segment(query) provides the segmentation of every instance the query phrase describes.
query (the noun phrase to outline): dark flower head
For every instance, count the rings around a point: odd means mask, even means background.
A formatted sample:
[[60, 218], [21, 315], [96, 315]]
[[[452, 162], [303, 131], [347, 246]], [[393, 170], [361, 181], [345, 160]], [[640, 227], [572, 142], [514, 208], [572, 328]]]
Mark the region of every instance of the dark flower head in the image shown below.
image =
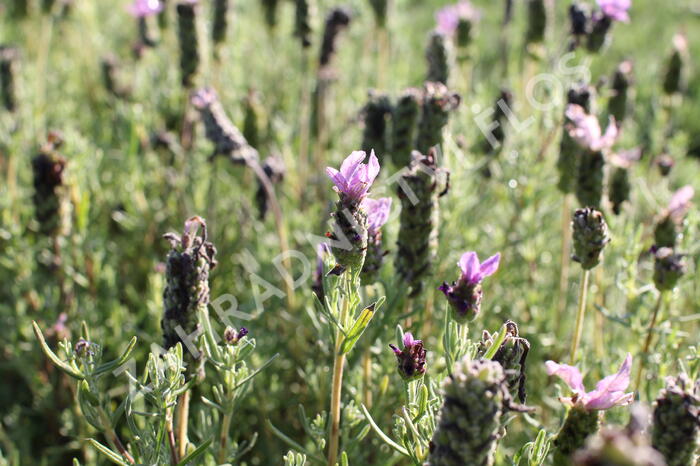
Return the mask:
[[484, 278], [491, 275], [497, 271], [500, 260], [500, 253], [490, 257], [481, 264], [476, 253], [471, 251], [463, 254], [458, 264], [462, 273], [458, 281], [449, 284], [445, 281], [438, 289], [444, 293], [448, 301], [454, 312], [454, 317], [457, 322], [464, 323], [472, 320], [477, 317], [480, 311], [482, 297], [483, 293], [481, 287], [481, 283]]
[[77, 341], [75, 345], [74, 350], [77, 356], [81, 358], [84, 358], [90, 355], [93, 355], [94, 353], [92, 349], [92, 343], [82, 338]]
[[231, 345], [236, 345], [242, 338], [246, 336], [249, 332], [245, 327], [241, 327], [241, 329], [237, 331], [233, 328], [229, 326], [225, 329], [224, 334], [224, 340], [226, 344]]
[[389, 345], [397, 357], [398, 365], [397, 369], [400, 375], [404, 380], [409, 381], [416, 380], [422, 378], [426, 371], [426, 351], [421, 340], [415, 340], [410, 332], [406, 332], [403, 336], [403, 344], [404, 348], [400, 350], [393, 344]]
[[683, 254], [676, 254], [672, 248], [666, 247], [657, 248], [653, 246], [652, 251], [655, 257], [654, 272], [653, 278], [656, 288], [661, 291], [674, 289], [678, 281], [684, 274], [686, 270], [686, 266]]

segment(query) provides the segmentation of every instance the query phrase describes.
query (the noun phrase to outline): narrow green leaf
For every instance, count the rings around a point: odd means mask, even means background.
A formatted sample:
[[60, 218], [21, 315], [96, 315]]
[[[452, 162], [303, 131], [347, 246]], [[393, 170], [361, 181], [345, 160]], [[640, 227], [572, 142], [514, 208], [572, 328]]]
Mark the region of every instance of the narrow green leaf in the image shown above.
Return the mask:
[[293, 440], [273, 425], [270, 420], [267, 420], [268, 427], [271, 429], [276, 436], [293, 448], [303, 453], [308, 457], [320, 463], [325, 463], [325, 460], [319, 456], [312, 453], [298, 443]]
[[63, 361], [50, 349], [45, 340], [42, 332], [37, 323], [33, 320], [32, 324], [34, 333], [44, 353], [57, 367], [68, 375], [76, 379], [81, 380], [85, 378], [81, 371], [80, 371]]
[[267, 367], [279, 356], [279, 353], [276, 353], [270, 358], [261, 366], [254, 371], [248, 376], [236, 385], [234, 388], [235, 389], [241, 386], [250, 380]]
[[137, 342], [137, 338], [135, 335], [130, 341], [128, 346], [119, 358], [117, 359], [101, 365], [97, 367], [93, 373], [93, 375], [100, 375], [107, 372], [115, 369], [121, 366], [127, 362], [129, 357], [134, 349]]
[[361, 403], [361, 407], [366, 419], [380, 438], [388, 445], [395, 450], [401, 454], [405, 456], [411, 456], [407, 450], [393, 441], [393, 440], [384, 433], [375, 422], [365, 406]]
[[120, 455], [114, 452], [94, 439], [91, 438], [87, 440], [91, 445], [105, 456], [111, 461], [116, 464], [123, 466], [128, 466], [128, 463], [125, 462]]
[[488, 350], [482, 359], [490, 360], [494, 357], [497, 351], [505, 340], [507, 332], [507, 328], [505, 324], [504, 324], [501, 329], [497, 334], [494, 342]]
[[351, 350], [364, 332], [371, 320], [375, 312], [375, 304], [372, 304], [363, 310], [353, 324], [346, 337], [343, 341], [340, 350], [341, 354], [346, 354]]

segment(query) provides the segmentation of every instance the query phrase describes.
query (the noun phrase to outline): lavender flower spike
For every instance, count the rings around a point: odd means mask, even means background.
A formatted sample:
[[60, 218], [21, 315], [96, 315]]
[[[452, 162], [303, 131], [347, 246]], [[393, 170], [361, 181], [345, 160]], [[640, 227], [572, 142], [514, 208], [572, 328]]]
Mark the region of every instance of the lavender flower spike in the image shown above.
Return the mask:
[[387, 221], [389, 217], [392, 202], [391, 198], [386, 197], [375, 200], [369, 198], [365, 198], [362, 204], [367, 213], [368, 219], [368, 230], [370, 235], [378, 233], [380, 229]]
[[628, 405], [633, 401], [634, 393], [624, 393], [629, 385], [632, 358], [629, 352], [617, 373], [606, 377], [597, 384], [595, 390], [586, 393], [581, 372], [575, 367], [550, 361], [545, 362], [548, 375], [559, 375], [573, 391], [573, 396], [560, 398], [563, 403], [571, 407], [567, 414], [565, 422], [554, 441], [554, 466], [570, 465], [573, 453], [583, 447], [587, 438], [598, 430], [602, 414], [601, 411], [617, 406]]
[[349, 201], [361, 201], [367, 194], [380, 169], [378, 159], [372, 150], [368, 164], [362, 163], [366, 157], [366, 152], [362, 151], [353, 151], [342, 163], [339, 171], [331, 167], [326, 167], [326, 172], [335, 185], [334, 190]]
[[596, 0], [604, 16], [612, 20], [626, 23], [630, 21], [628, 11], [631, 6], [631, 0]]
[[159, 0], [134, 0], [134, 2], [130, 5], [128, 9], [130, 14], [138, 18], [142, 18], [160, 13], [163, 9], [163, 3]]
[[458, 265], [462, 272], [458, 281], [454, 282], [450, 285], [445, 281], [439, 288], [445, 295], [454, 312], [453, 316], [456, 321], [460, 323], [465, 323], [472, 320], [478, 316], [480, 309], [483, 293], [481, 287], [481, 283], [484, 278], [493, 274], [497, 271], [500, 261], [500, 254], [496, 254], [488, 258], [481, 264], [475, 252], [466, 252], [460, 258]]
[[406, 381], [410, 381], [422, 378], [426, 371], [426, 351], [423, 346], [422, 340], [415, 340], [411, 332], [405, 332], [402, 339], [404, 348], [400, 350], [393, 344], [389, 345], [397, 357], [398, 363], [398, 371], [401, 377]]

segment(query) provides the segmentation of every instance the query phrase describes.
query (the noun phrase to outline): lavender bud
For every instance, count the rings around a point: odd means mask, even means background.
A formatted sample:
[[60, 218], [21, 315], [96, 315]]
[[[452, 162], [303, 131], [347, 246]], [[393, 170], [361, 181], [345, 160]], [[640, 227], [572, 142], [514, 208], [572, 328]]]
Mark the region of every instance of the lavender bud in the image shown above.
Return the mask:
[[183, 86], [188, 88], [192, 86], [196, 74], [200, 63], [199, 44], [196, 23], [196, 18], [198, 7], [197, 0], [183, 0], [177, 4], [176, 9], [178, 21], [178, 34], [180, 50], [180, 59], [181, 81]]
[[590, 410], [577, 406], [573, 406], [568, 412], [564, 424], [553, 441], [554, 451], [553, 464], [556, 466], [570, 466], [572, 457], [575, 452], [584, 446], [587, 438], [598, 431], [602, 415], [602, 411], [594, 410]]
[[443, 141], [443, 129], [448, 122], [450, 113], [457, 108], [460, 102], [460, 98], [458, 94], [449, 91], [447, 87], [443, 84], [438, 82], [426, 82], [424, 88], [424, 96], [421, 115], [418, 126], [415, 148], [422, 153], [427, 153], [433, 147], [437, 145], [441, 145]]
[[592, 207], [599, 208], [601, 204], [603, 193], [605, 159], [602, 151], [598, 150], [594, 150], [584, 149], [579, 158], [578, 168], [576, 178], [576, 197], [581, 205]]
[[387, 124], [391, 117], [392, 111], [392, 106], [388, 96], [385, 94], [378, 94], [374, 92], [370, 92], [368, 101], [363, 110], [364, 116], [364, 127], [362, 145], [362, 150], [369, 152], [373, 150], [379, 155], [381, 163], [387, 155], [387, 141], [388, 137]]
[[7, 111], [12, 112], [16, 109], [17, 103], [15, 85], [16, 71], [18, 59], [18, 51], [15, 47], [7, 45], [0, 45], [0, 89], [3, 105]]
[[243, 135], [231, 122], [224, 110], [215, 90], [211, 88], [202, 88], [195, 92], [192, 97], [193, 106], [200, 112], [205, 129], [206, 136], [215, 146], [212, 156], [221, 155], [229, 157], [232, 162], [244, 164], [252, 160], [257, 160], [258, 156], [257, 150], [251, 146]]
[[481, 283], [473, 283], [463, 280], [459, 280], [449, 285], [446, 281], [438, 288], [446, 295], [452, 311], [451, 313], [454, 320], [461, 324], [467, 323], [473, 321], [480, 313], [483, 294]]
[[667, 466], [663, 457], [649, 445], [646, 436], [632, 436], [627, 430], [606, 428], [596, 435], [590, 438], [586, 443], [585, 447], [573, 455], [573, 466]]
[[[520, 402], [524, 403], [526, 399], [525, 382], [526, 378], [525, 371], [526, 358], [530, 349], [530, 344], [528, 340], [519, 336], [518, 328], [515, 322], [508, 320], [505, 325], [507, 334], [505, 339], [497, 351], [492, 360], [498, 362], [504, 370], [506, 382], [512, 398], [517, 397]], [[481, 358], [494, 343], [493, 339], [488, 331], [484, 331], [483, 339], [479, 343], [477, 355]]]
[[577, 209], [574, 214], [572, 223], [574, 250], [573, 260], [580, 263], [583, 269], [588, 270], [593, 268], [598, 265], [600, 259], [600, 255], [605, 246], [610, 242], [610, 238], [608, 234], [608, 228], [602, 213], [594, 209], [588, 207], [583, 209]]
[[673, 248], [675, 247], [679, 230], [679, 226], [670, 215], [665, 215], [655, 224], [654, 235], [655, 245], [658, 247], [664, 247]]
[[663, 90], [665, 94], [670, 95], [680, 93], [683, 87], [683, 72], [687, 58], [687, 50], [688, 48], [686, 36], [679, 34], [673, 37], [673, 50], [667, 62], [663, 83]]
[[443, 34], [437, 31], [432, 31], [430, 34], [425, 54], [428, 65], [428, 69], [426, 81], [447, 84], [450, 72], [451, 64], [451, 56], [452, 52], [450, 48], [450, 43], [447, 37]]
[[674, 253], [673, 249], [666, 247], [654, 248], [655, 259], [653, 279], [656, 287], [659, 291], [672, 290], [676, 285], [679, 279], [685, 274], [686, 266], [683, 255]]
[[402, 175], [399, 182], [398, 195], [402, 205], [400, 216], [400, 227], [397, 244], [396, 269], [398, 273], [412, 288], [411, 296], [417, 296], [422, 292], [424, 280], [429, 276], [436, 256], [439, 214], [438, 207], [438, 199], [441, 187], [441, 178], [447, 177], [447, 172], [437, 167], [436, 155], [434, 149], [426, 157], [416, 152], [408, 169]]
[[619, 127], [625, 118], [627, 113], [628, 101], [628, 94], [631, 83], [633, 66], [631, 61], [626, 60], [618, 65], [612, 80], [612, 95], [608, 102], [608, 113], [614, 117]]
[[392, 117], [392, 149], [391, 153], [392, 159], [395, 165], [401, 167], [408, 166], [411, 159], [411, 153], [416, 136], [416, 131], [422, 100], [422, 94], [420, 90], [415, 88], [409, 88], [403, 92], [395, 106]]
[[465, 358], [456, 364], [452, 375], [446, 378], [443, 384], [444, 399], [430, 446], [428, 466], [454, 466], [471, 465], [490, 466], [494, 464], [494, 458], [501, 427], [501, 416], [505, 412], [509, 397], [504, 381], [505, 377], [501, 365], [497, 362], [486, 360], [469, 360]]
[[382, 239], [382, 231], [378, 231], [368, 236], [368, 247], [364, 264], [363, 265], [361, 279], [363, 284], [367, 284], [374, 283], [381, 268], [384, 262], [384, 258], [388, 253], [388, 251], [384, 249]]
[[295, 15], [294, 36], [300, 39], [301, 45], [305, 49], [311, 46], [311, 38], [313, 30], [312, 25], [312, 18], [315, 12], [313, 0], [295, 0]]
[[[184, 335], [190, 337], [201, 328], [197, 314], [202, 310], [206, 310], [210, 298], [209, 281], [209, 273], [216, 265], [216, 249], [213, 244], [207, 241], [206, 221], [199, 217], [192, 217], [185, 224], [183, 236], [170, 232], [163, 237], [170, 242], [171, 249], [166, 258], [166, 284], [163, 295], [164, 314], [161, 323], [165, 348], [169, 349], [179, 342], [183, 343], [183, 349], [201, 366], [204, 360], [201, 356], [197, 359], [191, 345], [192, 341], [183, 341]], [[195, 374], [201, 370], [200, 366], [190, 373]], [[198, 236], [198, 230], [201, 226], [202, 234]]]
[[58, 151], [63, 141], [58, 133], [50, 133], [46, 144], [41, 147], [38, 154], [32, 160], [34, 193], [33, 198], [35, 209], [35, 217], [39, 225], [40, 232], [45, 235], [53, 237], [66, 235], [70, 230], [71, 214], [67, 188], [64, 177], [67, 161]]
[[426, 351], [421, 340], [414, 340], [411, 333], [408, 332], [403, 335], [403, 342], [404, 348], [400, 350], [392, 344], [389, 345], [397, 359], [397, 369], [400, 376], [406, 381], [410, 381], [419, 379], [423, 377], [426, 371]]
[[620, 215], [622, 204], [630, 199], [630, 190], [631, 188], [629, 180], [629, 172], [627, 168], [620, 167], [616, 167], [611, 175], [609, 183], [609, 191], [608, 196], [612, 205], [612, 209], [615, 215]]
[[573, 3], [569, 8], [569, 17], [571, 25], [571, 33], [574, 37], [577, 46], [582, 37], [586, 36], [587, 32], [588, 15], [584, 5]]
[[547, 9], [544, 0], [527, 0], [527, 14], [528, 20], [526, 34], [526, 44], [538, 44], [543, 42], [544, 40], [548, 20]]
[[695, 462], [700, 436], [700, 382], [696, 382], [693, 387], [692, 381], [683, 374], [675, 379], [669, 377], [666, 382], [666, 387], [660, 393], [656, 401], [653, 413], [652, 446], [664, 456], [668, 466], [692, 466]]
[[348, 27], [352, 18], [349, 11], [340, 7], [336, 7], [330, 11], [326, 18], [323, 38], [321, 46], [319, 61], [321, 68], [329, 66], [331, 61], [335, 54], [336, 50], [338, 37], [341, 31]]
[[212, 42], [216, 45], [220, 44], [225, 41], [228, 27], [229, 0], [214, 0], [212, 11]]
[[[264, 159], [263, 170], [273, 186], [282, 182], [286, 171], [284, 162], [282, 158], [278, 156], [271, 156]], [[268, 210], [268, 196], [264, 186], [258, 179], [258, 187], [256, 193], [256, 201], [260, 218], [264, 219]]]

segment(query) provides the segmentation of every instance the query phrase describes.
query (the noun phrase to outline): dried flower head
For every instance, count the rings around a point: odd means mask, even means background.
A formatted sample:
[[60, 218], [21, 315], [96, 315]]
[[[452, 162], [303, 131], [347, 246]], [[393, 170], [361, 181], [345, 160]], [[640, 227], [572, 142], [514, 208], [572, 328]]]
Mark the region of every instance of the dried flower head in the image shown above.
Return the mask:
[[655, 246], [652, 250], [655, 259], [654, 266], [654, 273], [653, 277], [656, 288], [661, 291], [670, 290], [675, 287], [678, 281], [686, 273], [686, 266], [683, 254], [675, 254], [674, 249], [667, 247], [656, 248]]
[[607, 224], [601, 212], [591, 208], [585, 208], [575, 210], [572, 222], [574, 250], [573, 260], [580, 263], [582, 268], [588, 270], [594, 268], [599, 262], [601, 253], [604, 248], [610, 241]]
[[660, 393], [656, 400], [653, 415], [652, 442], [653, 447], [663, 455], [668, 466], [685, 466], [693, 464], [697, 457], [696, 452], [700, 443], [700, 381], [692, 382], [684, 373], [676, 378], [670, 377], [666, 379], [666, 387]]

